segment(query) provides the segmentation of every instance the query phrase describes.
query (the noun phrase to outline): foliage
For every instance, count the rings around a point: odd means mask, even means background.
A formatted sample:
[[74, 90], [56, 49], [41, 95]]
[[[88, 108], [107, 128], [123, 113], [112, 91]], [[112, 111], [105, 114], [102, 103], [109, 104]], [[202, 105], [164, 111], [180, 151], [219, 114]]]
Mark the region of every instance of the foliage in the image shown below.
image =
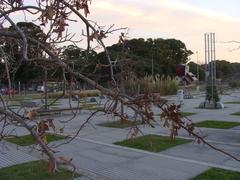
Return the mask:
[[101, 96], [100, 95], [100, 91], [98, 90], [83, 90], [85, 91], [80, 91], [78, 94], [80, 98], [89, 97]]
[[239, 122], [229, 122], [225, 121], [209, 120], [206, 120], [196, 123], [196, 126], [199, 127], [213, 128], [220, 129], [228, 129], [232, 128], [236, 126], [239, 126], [240, 124]]
[[230, 115], [240, 116], [240, 112], [237, 112]]
[[210, 101], [208, 102], [213, 101], [213, 103], [219, 102], [220, 100], [218, 93], [217, 87], [216, 85], [212, 86], [211, 85], [207, 85], [206, 88], [206, 100]]
[[236, 101], [232, 101], [234, 102], [224, 102], [224, 104], [240, 104], [240, 102]]
[[22, 164], [15, 165], [10, 167], [2, 168], [0, 170], [0, 179], [9, 180], [44, 180], [68, 180], [79, 177], [80, 175], [76, 173], [74, 173], [68, 170], [61, 168], [60, 167], [59, 171], [53, 174], [49, 174], [47, 170], [47, 163], [44, 161], [32, 161], [34, 162], [30, 162]]
[[[216, 75], [218, 79], [226, 80], [227, 82], [230, 81], [234, 81], [237, 79], [233, 77], [239, 77], [239, 73], [240, 63], [232, 63], [225, 60], [216, 60]], [[205, 80], [205, 65], [201, 65], [200, 67], [199, 65], [199, 76], [201, 81]], [[197, 74], [197, 64], [193, 62], [189, 62], [188, 64], [191, 72], [192, 72], [195, 74]]]
[[232, 80], [227, 84], [232, 88], [236, 88], [240, 87], [240, 81], [238, 80]]
[[74, 70], [82, 73], [89, 77], [94, 77], [97, 75], [95, 74], [94, 73], [95, 67], [98, 62], [97, 56], [97, 52], [96, 52], [93, 50], [86, 50], [82, 49], [75, 45], [69, 45], [66, 47], [64, 47], [61, 55], [61, 59], [74, 69]]
[[181, 112], [180, 114], [184, 117], [195, 115], [196, 115], [196, 113], [190, 112]]
[[134, 126], [142, 124], [142, 122], [140, 121], [133, 121], [127, 120], [121, 121], [123, 120], [117, 120], [119, 121], [105, 122], [107, 123], [98, 124], [98, 125], [106, 127], [115, 128], [125, 128]]
[[173, 140], [172, 141], [169, 137], [154, 135], [146, 135], [144, 136], [139, 137], [132, 139], [128, 139], [120, 142], [116, 142], [113, 144], [124, 146], [133, 148], [140, 149], [153, 152], [159, 152], [175, 146], [190, 142], [189, 140], [188, 140], [177, 138]]
[[[17, 82], [20, 81], [24, 83], [35, 80], [38, 80], [42, 78], [42, 69], [36, 66], [36, 62], [30, 62], [22, 61], [21, 54], [22, 50], [18, 40], [11, 38], [5, 38], [0, 44], [8, 56], [8, 62], [10, 71], [10, 75], [13, 81]], [[39, 40], [39, 42], [43, 42], [46, 38], [46, 36], [39, 26], [35, 25], [34, 23], [28, 22], [19, 22], [15, 25], [22, 30], [26, 36], [31, 38], [35, 38]], [[36, 44], [29, 43], [28, 46], [29, 51], [28, 52], [28, 56], [29, 58], [33, 58], [37, 56], [40, 58], [42, 56], [42, 52], [44, 52], [39, 48], [38, 48]], [[11, 32], [15, 31], [15, 27], [11, 26], [7, 29]]]
[[[70, 94], [79, 96], [79, 98], [83, 98], [90, 97], [100, 96], [100, 91], [98, 90], [85, 90], [81, 91], [74, 91]], [[48, 93], [48, 98], [51, 99], [55, 99], [60, 97], [65, 98], [69, 98], [70, 93], [69, 91], [64, 95], [60, 92], [52, 93]]]
[[81, 107], [83, 109], [91, 111], [102, 111], [103, 109], [103, 108], [95, 104], [89, 104], [83, 103]]
[[[31, 22], [19, 22], [15, 25], [18, 27], [23, 31], [26, 36], [31, 38], [35, 38], [39, 40], [39, 42], [43, 42], [47, 39], [46, 35], [39, 26]], [[5, 48], [7, 53], [13, 55], [12, 57], [16, 60], [18, 60], [14, 58], [19, 58], [19, 56], [21, 53], [21, 47], [20, 49], [19, 44], [16, 40], [12, 39], [7, 39], [4, 47]], [[42, 56], [42, 52], [44, 52], [39, 48], [38, 48], [36, 44], [29, 43], [29, 52], [28, 56], [33, 57], [39, 56], [40, 57]], [[11, 26], [7, 29], [10, 31], [15, 31], [15, 27]]]
[[[22, 146], [27, 146], [35, 144], [36, 142], [30, 134], [28, 135], [21, 136], [15, 137], [10, 137], [6, 139], [9, 142]], [[48, 143], [53, 141], [62, 140], [66, 138], [66, 137], [60, 135], [52, 134], [47, 134], [47, 139]]]
[[162, 95], [167, 95], [176, 94], [178, 87], [178, 86], [175, 80], [170, 78], [171, 77], [167, 77], [156, 75], [155, 77], [149, 76], [145, 76], [144, 78], [134, 79], [135, 78], [123, 81], [124, 87], [124, 88], [127, 94], [136, 95], [136, 93], [140, 93], [141, 94], [146, 92], [155, 93], [159, 93]]
[[23, 62], [16, 72], [15, 79], [14, 77], [14, 82], [16, 83], [20, 81], [22, 83], [26, 84], [30, 82], [38, 82], [42, 80], [44, 74], [42, 68], [38, 67], [36, 67], [33, 63], [29, 63]]
[[193, 178], [190, 179], [193, 180], [216, 180], [214, 179], [219, 180], [235, 180], [239, 179], [240, 175], [240, 172], [227, 170], [222, 169], [218, 168], [212, 168], [208, 170], [197, 176]]
[[[124, 48], [124, 59], [131, 59], [134, 73], [139, 77], [143, 77], [143, 76], [152, 74], [152, 59], [154, 66], [154, 73], [167, 76], [175, 76], [176, 65], [185, 63], [188, 61], [188, 57], [193, 53], [186, 48], [185, 44], [179, 40], [173, 39], [160, 39], [162, 38], [154, 39], [149, 39], [145, 40], [142, 38], [136, 39], [126, 40]], [[120, 56], [121, 56], [122, 52], [122, 48], [119, 44], [115, 44], [108, 48], [114, 60], [115, 59]]]
[[231, 63], [225, 60], [218, 60], [216, 61], [217, 73], [217, 77], [219, 78], [223, 78], [232, 74], [233, 72], [233, 68]]
[[201, 81], [205, 81], [205, 72], [204, 67], [201, 66], [203, 65], [197, 65], [197, 64], [193, 62], [189, 62], [187, 65], [189, 66], [189, 71], [196, 75], [197, 77], [197, 66], [199, 66], [199, 80]]

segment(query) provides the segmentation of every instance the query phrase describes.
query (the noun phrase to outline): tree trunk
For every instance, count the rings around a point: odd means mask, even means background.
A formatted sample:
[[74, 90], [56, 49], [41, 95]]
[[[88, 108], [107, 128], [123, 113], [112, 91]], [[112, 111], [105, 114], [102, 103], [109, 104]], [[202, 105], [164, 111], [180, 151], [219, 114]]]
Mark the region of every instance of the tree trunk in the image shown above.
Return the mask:
[[63, 67], [62, 71], [63, 69], [63, 96], [67, 95], [66, 94], [66, 80], [65, 69]]

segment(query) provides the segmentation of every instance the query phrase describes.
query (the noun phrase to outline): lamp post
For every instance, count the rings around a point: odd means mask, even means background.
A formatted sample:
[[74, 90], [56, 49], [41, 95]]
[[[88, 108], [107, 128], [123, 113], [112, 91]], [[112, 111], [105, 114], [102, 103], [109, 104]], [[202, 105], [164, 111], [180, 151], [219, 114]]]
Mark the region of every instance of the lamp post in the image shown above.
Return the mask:
[[153, 42], [152, 46], [153, 44], [152, 49], [152, 57], [151, 62], [152, 72], [152, 76], [154, 76], [154, 61], [153, 56], [154, 50], [154, 46], [155, 44], [153, 40]]
[[152, 63], [151, 67], [152, 65], [152, 76], [154, 76], [154, 70], [153, 63], [154, 65], [153, 60], [153, 53], [152, 56], [151, 65]]
[[198, 57], [198, 51], [196, 51], [197, 61], [197, 78], [199, 82], [199, 70]]

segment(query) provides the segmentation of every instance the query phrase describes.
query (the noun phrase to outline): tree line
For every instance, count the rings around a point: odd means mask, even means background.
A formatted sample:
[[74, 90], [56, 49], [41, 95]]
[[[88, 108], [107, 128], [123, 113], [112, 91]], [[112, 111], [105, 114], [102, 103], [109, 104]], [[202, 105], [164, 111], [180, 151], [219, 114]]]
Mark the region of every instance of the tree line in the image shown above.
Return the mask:
[[[216, 60], [216, 76], [219, 80], [220, 79], [224, 81], [227, 81], [235, 79], [239, 79], [240, 77], [239, 71], [240, 65], [240, 63], [235, 62], [233, 63], [230, 62], [225, 60]], [[205, 79], [205, 64], [201, 64], [200, 66], [199, 64], [199, 77], [200, 81], [204, 81]], [[188, 64], [191, 72], [197, 75], [197, 64], [194, 62], [189, 62]]]
[[[106, 47], [113, 61], [113, 65], [116, 76], [120, 76], [120, 74], [124, 74], [125, 76], [129, 76], [129, 73], [139, 78], [143, 77], [146, 75], [156, 75], [156, 74], [174, 77], [175, 73], [176, 65], [187, 63], [189, 56], [194, 53], [190, 50], [188, 50], [182, 41], [174, 39], [165, 39], [161, 38], [153, 39], [150, 38], [146, 40], [142, 38], [125, 40], [124, 46], [119, 43], [113, 44], [112, 46]], [[90, 52], [74, 45], [65, 46], [63, 51], [60, 55], [61, 59], [76, 70], [91, 78], [92, 78], [101, 83], [110, 80], [108, 62], [107, 58], [103, 52], [98, 52], [91, 50]], [[23, 83], [36, 82], [44, 78], [44, 71], [43, 66], [44, 62], [34, 61], [28, 62], [24, 61], [19, 64], [20, 48], [18, 51], [18, 42], [11, 38], [6, 38], [1, 41], [1, 45], [8, 56], [8, 63], [11, 79], [13, 83], [20, 81]], [[41, 29], [41, 27], [30, 22], [20, 22], [16, 24], [25, 33], [30, 37], [38, 39], [40, 42], [44, 42], [47, 36]], [[50, 81], [62, 80], [62, 75], [61, 68], [49, 68], [48, 71]], [[29, 57], [40, 56], [42, 52], [38, 51], [35, 44], [30, 44], [28, 55]], [[6, 73], [4, 63], [0, 63], [1, 83], [7, 83]], [[13, 26], [8, 28], [9, 31], [13, 30]], [[69, 79], [67, 73], [65, 78]]]

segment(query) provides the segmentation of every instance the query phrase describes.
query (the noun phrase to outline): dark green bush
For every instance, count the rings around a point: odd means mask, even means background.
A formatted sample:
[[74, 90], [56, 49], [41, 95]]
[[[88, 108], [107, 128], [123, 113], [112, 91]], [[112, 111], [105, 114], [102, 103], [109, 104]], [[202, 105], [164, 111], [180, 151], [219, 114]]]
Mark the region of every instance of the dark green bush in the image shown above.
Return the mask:
[[231, 88], [235, 88], [240, 87], [240, 81], [238, 80], [233, 80], [228, 83]]

